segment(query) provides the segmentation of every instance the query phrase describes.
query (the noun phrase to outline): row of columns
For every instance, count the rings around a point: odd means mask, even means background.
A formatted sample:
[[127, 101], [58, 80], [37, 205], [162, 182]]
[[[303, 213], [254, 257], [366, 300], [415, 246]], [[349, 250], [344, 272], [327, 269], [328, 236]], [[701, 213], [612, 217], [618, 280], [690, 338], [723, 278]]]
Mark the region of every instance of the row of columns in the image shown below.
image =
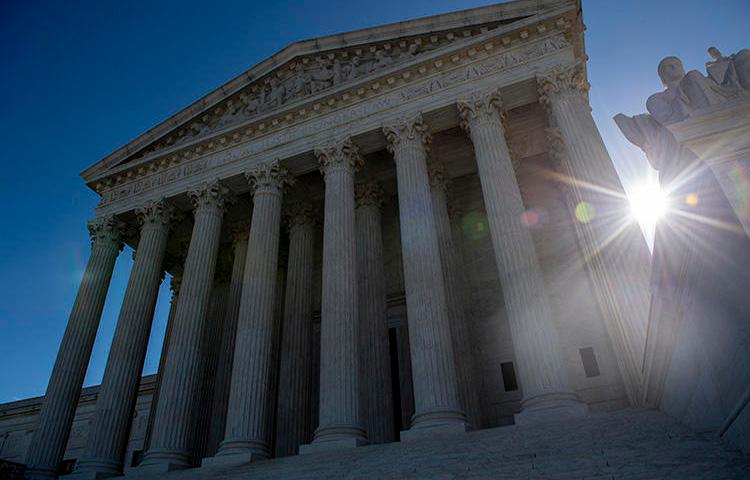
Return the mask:
[[[355, 188], [354, 177], [363, 162], [355, 144], [348, 137], [314, 150], [325, 180], [319, 427], [314, 431], [313, 446], [356, 446], [367, 442], [393, 439], [392, 417], [374, 415], [378, 407], [388, 411], [390, 380], [388, 372], [379, 194], [376, 184]], [[457, 268], [441, 175], [428, 170], [430, 136], [419, 113], [387, 123], [382, 129], [396, 164], [402, 251], [415, 401], [411, 430], [435, 429], [466, 430], [467, 423], [479, 425], [478, 399], [473, 387], [465, 314], [458, 293]], [[215, 461], [243, 461], [269, 457], [273, 400], [271, 394], [277, 267], [284, 190], [295, 181], [277, 160], [246, 173], [255, 200], [248, 237], [237, 236], [215, 375], [232, 382], [217, 381], [213, 401], [215, 414], [226, 423]], [[544, 412], [583, 414], [586, 408], [577, 399], [567, 379], [541, 271], [529, 231], [520, 221], [524, 208], [505, 139], [501, 98], [496, 91], [458, 101], [461, 123], [472, 139], [523, 392], [524, 419]], [[194, 205], [194, 225], [172, 321], [168, 352], [164, 364], [144, 468], [167, 470], [194, 465], [195, 408], [200, 400], [201, 359], [224, 210], [234, 199], [218, 179], [188, 193]], [[87, 448], [76, 472], [104, 476], [120, 474], [159, 282], [169, 226], [175, 222], [174, 210], [162, 200], [137, 211], [142, 221], [140, 241], [107, 366]], [[91, 256], [58, 356], [28, 458], [30, 477], [54, 477], [64, 450], [114, 262], [121, 245], [114, 218], [91, 224], [94, 241]], [[294, 453], [309, 437], [313, 232], [313, 216], [308, 206], [297, 206], [289, 212], [289, 254], [281, 352], [276, 454]]]

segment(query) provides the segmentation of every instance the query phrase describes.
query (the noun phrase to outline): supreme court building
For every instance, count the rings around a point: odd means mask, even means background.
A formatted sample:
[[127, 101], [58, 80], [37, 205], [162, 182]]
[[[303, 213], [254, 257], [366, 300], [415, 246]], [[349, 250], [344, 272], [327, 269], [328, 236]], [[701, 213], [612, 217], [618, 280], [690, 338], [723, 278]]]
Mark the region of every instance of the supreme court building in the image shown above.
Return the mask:
[[[581, 5], [575, 0], [518, 1], [296, 42], [223, 85], [83, 171], [82, 178], [102, 197], [88, 226], [92, 241], [91, 252], [44, 399], [4, 405], [4, 414], [33, 415], [13, 441], [28, 478], [146, 476], [182, 469], [207, 472], [243, 465], [286, 465], [279, 457], [318, 458], [413, 445], [444, 438], [459, 444], [479, 433], [580, 419], [642, 406], [642, 367], [649, 311], [649, 252], [638, 225], [628, 214], [623, 189], [590, 113]], [[80, 391], [116, 259], [126, 244], [136, 252], [101, 386]], [[165, 276], [172, 281], [171, 309], [158, 375], [141, 378], [157, 293]]]

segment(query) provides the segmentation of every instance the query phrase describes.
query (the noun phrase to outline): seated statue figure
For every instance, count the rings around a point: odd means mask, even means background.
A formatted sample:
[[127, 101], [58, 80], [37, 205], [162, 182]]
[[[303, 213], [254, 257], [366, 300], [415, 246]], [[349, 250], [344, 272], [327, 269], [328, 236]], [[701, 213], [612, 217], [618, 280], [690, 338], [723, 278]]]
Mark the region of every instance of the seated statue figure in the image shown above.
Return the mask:
[[729, 56], [723, 56], [719, 50], [715, 47], [710, 47], [707, 52], [713, 60], [706, 63], [706, 69], [710, 78], [725, 89], [727, 93], [732, 93], [736, 95], [750, 95], [750, 50], [743, 49], [736, 53]]
[[665, 125], [681, 121], [688, 117], [693, 111], [724, 102], [728, 94], [720, 85], [707, 78], [695, 70], [685, 73], [683, 63], [676, 57], [670, 56], [665, 58], [659, 63], [657, 71], [665, 88], [664, 92], [657, 93], [649, 97], [646, 104], [648, 110], [656, 120]]

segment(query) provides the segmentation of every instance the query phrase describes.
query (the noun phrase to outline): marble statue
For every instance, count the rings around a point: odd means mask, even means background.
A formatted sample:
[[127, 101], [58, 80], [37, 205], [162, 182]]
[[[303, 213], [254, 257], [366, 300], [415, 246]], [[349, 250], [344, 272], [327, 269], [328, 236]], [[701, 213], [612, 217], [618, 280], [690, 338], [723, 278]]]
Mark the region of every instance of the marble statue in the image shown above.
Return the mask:
[[750, 50], [744, 49], [729, 57], [724, 57], [717, 48], [711, 47], [708, 51], [713, 60], [706, 64], [708, 78], [695, 69], [686, 73], [680, 58], [672, 56], [665, 57], [659, 64], [657, 70], [665, 90], [649, 97], [646, 103], [647, 109], [659, 122], [665, 125], [681, 121], [690, 116], [693, 112], [723, 103], [738, 96], [750, 95]]

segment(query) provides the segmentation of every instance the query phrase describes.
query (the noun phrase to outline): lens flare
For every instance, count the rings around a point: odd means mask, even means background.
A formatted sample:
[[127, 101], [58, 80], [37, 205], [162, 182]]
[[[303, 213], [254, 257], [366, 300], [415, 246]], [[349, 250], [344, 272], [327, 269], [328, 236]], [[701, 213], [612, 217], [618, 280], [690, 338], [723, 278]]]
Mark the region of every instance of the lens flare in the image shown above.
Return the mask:
[[638, 222], [645, 226], [655, 225], [657, 221], [667, 213], [667, 201], [666, 196], [655, 181], [651, 181], [643, 183], [634, 189], [630, 197], [631, 213]]
[[575, 215], [577, 220], [582, 223], [588, 223], [595, 217], [596, 213], [594, 206], [588, 202], [582, 201], [576, 205], [575, 210]]

